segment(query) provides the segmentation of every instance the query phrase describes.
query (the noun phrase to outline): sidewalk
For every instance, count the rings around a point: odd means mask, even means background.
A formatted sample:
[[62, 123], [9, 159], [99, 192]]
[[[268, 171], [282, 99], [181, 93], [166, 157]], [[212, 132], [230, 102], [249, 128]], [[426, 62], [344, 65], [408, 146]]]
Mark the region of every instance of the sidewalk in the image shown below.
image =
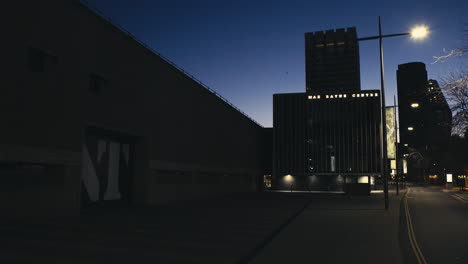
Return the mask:
[[344, 197], [335, 201], [327, 201], [319, 203], [312, 202], [302, 213], [264, 248], [250, 263], [254, 264], [269, 263], [360, 263], [402, 263], [402, 259], [399, 244], [399, 229], [400, 199], [406, 190], [403, 190], [397, 198], [393, 191], [390, 195], [390, 210], [384, 211], [383, 193], [374, 193], [369, 197]]
[[383, 210], [383, 193], [377, 193], [370, 196], [346, 196], [341, 194], [264, 192], [235, 194], [214, 199], [194, 201], [150, 208], [96, 209], [76, 218], [39, 220], [8, 221], [0, 218], [0, 263], [166, 263], [237, 263], [251, 260], [255, 263], [303, 263], [313, 260], [317, 263], [348, 263], [353, 262], [366, 263], [400, 263], [397, 236], [399, 200], [391, 195], [390, 211]]
[[68, 219], [60, 218], [44, 220], [7, 221], [0, 217], [0, 263], [133, 263], [201, 263], [205, 264], [236, 263], [260, 243], [306, 204], [311, 199], [310, 195], [274, 193], [243, 193], [222, 197], [149, 208], [103, 209], [95, 209], [80, 217]]

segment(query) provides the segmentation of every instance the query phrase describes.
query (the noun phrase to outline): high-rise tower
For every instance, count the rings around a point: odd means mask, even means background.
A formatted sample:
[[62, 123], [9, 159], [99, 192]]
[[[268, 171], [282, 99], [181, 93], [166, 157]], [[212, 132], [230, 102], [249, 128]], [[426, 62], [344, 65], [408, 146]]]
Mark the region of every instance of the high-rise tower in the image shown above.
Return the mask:
[[400, 64], [397, 71], [397, 81], [399, 112], [399, 119], [401, 152], [419, 158], [423, 157], [425, 159], [418, 162], [416, 159], [409, 159], [408, 167], [408, 177], [413, 180], [417, 180], [422, 181], [426, 175], [422, 174], [423, 169], [428, 170], [428, 164], [433, 164], [430, 168], [438, 164], [450, 137], [452, 116], [449, 106], [436, 80], [428, 80], [425, 64], [421, 62], [410, 62], [412, 63]]
[[356, 29], [354, 26], [346, 29], [343, 28], [332, 30], [305, 33], [306, 83], [306, 91], [315, 93], [320, 92], [334, 92], [347, 91], [351, 92], [360, 90], [360, 75], [359, 52]]

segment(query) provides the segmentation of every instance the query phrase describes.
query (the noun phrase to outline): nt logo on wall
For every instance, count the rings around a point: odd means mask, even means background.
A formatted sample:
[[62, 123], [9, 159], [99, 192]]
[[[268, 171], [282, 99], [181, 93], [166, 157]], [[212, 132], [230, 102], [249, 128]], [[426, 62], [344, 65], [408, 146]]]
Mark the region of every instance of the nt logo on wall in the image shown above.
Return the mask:
[[113, 201], [130, 202], [131, 195], [132, 171], [133, 144], [129, 140], [110, 133], [96, 133], [96, 131], [90, 132], [88, 131], [85, 135], [82, 154], [82, 197], [85, 205], [92, 203], [106, 204], [106, 201]]

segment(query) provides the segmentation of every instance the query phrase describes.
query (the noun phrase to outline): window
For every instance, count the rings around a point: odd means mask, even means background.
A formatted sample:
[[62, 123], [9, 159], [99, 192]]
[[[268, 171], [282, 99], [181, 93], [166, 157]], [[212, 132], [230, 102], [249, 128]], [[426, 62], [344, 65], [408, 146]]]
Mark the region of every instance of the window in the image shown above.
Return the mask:
[[46, 52], [42, 50], [30, 47], [28, 49], [28, 65], [30, 70], [34, 72], [45, 72], [46, 68], [57, 63], [57, 57]]
[[89, 83], [89, 90], [93, 92], [98, 93], [108, 84], [108, 81], [103, 77], [99, 75], [92, 73], [90, 74]]

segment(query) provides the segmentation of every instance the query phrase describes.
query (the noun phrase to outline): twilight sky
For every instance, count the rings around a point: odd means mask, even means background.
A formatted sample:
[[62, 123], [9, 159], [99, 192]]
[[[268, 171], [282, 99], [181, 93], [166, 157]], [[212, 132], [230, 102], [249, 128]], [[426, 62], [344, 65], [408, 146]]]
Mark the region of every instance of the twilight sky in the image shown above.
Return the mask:
[[[305, 0], [271, 1], [241, 0], [233, 1], [211, 0], [126, 0], [87, 0], [115, 22], [122, 26], [138, 38], [222, 95], [262, 125], [272, 127], [272, 94], [279, 93], [305, 92], [305, 80], [304, 33], [323, 30], [355, 26], [359, 37], [373, 36], [378, 34], [377, 16], [381, 16], [383, 34], [408, 32], [414, 24], [427, 24], [432, 32], [428, 39], [416, 42], [407, 37], [384, 38], [385, 77], [387, 105], [393, 105], [393, 96], [396, 91], [396, 70], [399, 64], [416, 61], [425, 62], [429, 78], [440, 79], [445, 72], [460, 66], [453, 61], [432, 64], [434, 55], [443, 55], [443, 49], [450, 49], [459, 45], [463, 36], [464, 23], [468, 23], [468, 0], [424, 1], [380, 1], [376, 0], [350, 1], [341, 0], [329, 1], [315, 1]], [[361, 88], [366, 89], [380, 89], [378, 40], [360, 42]]]

